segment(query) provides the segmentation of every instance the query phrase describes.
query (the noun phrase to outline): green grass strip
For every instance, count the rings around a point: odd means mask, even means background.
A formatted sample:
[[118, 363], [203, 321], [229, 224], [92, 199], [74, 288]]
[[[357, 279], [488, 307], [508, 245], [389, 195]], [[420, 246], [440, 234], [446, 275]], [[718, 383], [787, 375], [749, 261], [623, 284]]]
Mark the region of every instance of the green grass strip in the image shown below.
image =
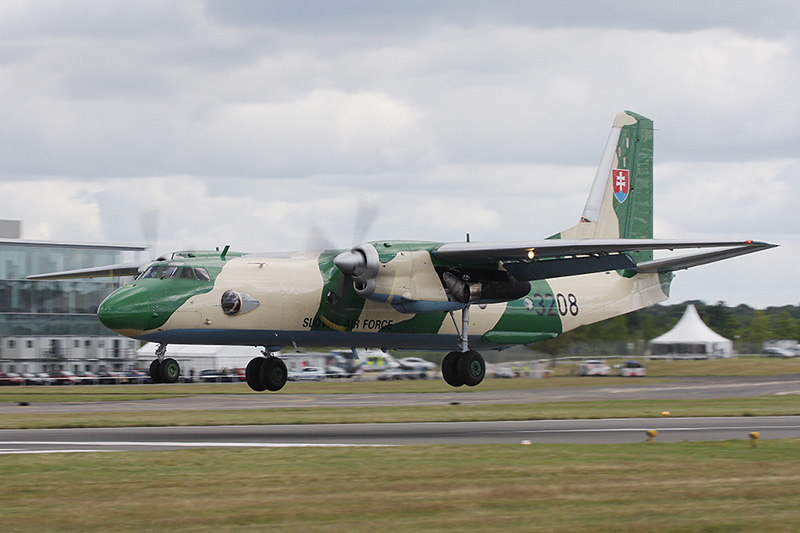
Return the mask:
[[173, 426], [352, 423], [476, 421], [599, 418], [636, 418], [659, 417], [667, 410], [672, 417], [705, 416], [747, 416], [800, 415], [800, 403], [795, 396], [761, 396], [733, 399], [588, 401], [512, 404], [470, 404], [462, 398], [460, 405], [364, 407], [358, 408], [312, 408], [185, 411], [32, 414], [25, 412], [25, 407], [19, 407], [19, 414], [0, 414], [0, 429]]
[[800, 462], [797, 455], [800, 440], [762, 441], [753, 449], [745, 439], [738, 441], [663, 444], [571, 445], [414, 446], [383, 448], [268, 449], [163, 451], [103, 454], [11, 455], [0, 460], [0, 495], [3, 531], [295, 531], [336, 532], [487, 531], [795, 531], [800, 520]]

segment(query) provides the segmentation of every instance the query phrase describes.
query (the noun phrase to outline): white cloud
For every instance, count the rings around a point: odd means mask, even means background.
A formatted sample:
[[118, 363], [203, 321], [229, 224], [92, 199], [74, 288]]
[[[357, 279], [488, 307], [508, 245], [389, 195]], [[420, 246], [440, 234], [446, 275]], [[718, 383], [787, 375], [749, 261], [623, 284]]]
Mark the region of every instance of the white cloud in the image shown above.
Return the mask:
[[[368, 237], [461, 240], [467, 231], [477, 240], [540, 238], [574, 224], [580, 213], [613, 116], [619, 109], [632, 109], [656, 120], [656, 230], [661, 237], [732, 238], [738, 236], [792, 243], [798, 222], [796, 211], [800, 104], [794, 93], [800, 83], [796, 8], [763, 5], [758, 12], [736, 2], [722, 14], [692, 5], [692, 22], [680, 22], [689, 7], [636, 6], [625, 28], [588, 2], [563, 13], [545, 3], [503, 8], [468, 2], [410, 8], [402, 13], [350, 3], [308, 15], [295, 5], [169, 1], [67, 3], [54, 0], [45, 3], [5, 2], [0, 7], [0, 99], [0, 188], [4, 218], [24, 218], [26, 237], [83, 240], [142, 241], [137, 214], [150, 205], [161, 205], [160, 249], [231, 244], [240, 249], [293, 249], [303, 245], [310, 225], [321, 224], [340, 246], [351, 245], [357, 199], [367, 193], [383, 207]], [[717, 271], [714, 266], [682, 274], [675, 286], [692, 287], [700, 299], [741, 260], [732, 260]], [[773, 281], [754, 305], [795, 301], [784, 289], [790, 279], [775, 267]], [[798, 254], [788, 246], [770, 257], [797, 264]], [[740, 282], [727, 289], [743, 295]], [[694, 288], [689, 280], [706, 280]]]

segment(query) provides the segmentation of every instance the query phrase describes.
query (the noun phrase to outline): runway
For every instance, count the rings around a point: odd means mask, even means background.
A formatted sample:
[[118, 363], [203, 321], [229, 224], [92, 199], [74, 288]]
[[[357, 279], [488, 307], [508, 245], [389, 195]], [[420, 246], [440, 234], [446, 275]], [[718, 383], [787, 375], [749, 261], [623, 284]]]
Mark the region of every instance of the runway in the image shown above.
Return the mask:
[[206, 448], [376, 446], [393, 446], [423, 444], [479, 444], [566, 443], [604, 444], [639, 443], [646, 441], [648, 430], [657, 430], [656, 442], [668, 442], [718, 440], [748, 440], [750, 432], [759, 431], [761, 439], [800, 438], [800, 416], [780, 416], [776, 417], [739, 417], [647, 419], [557, 420], [438, 423], [411, 423], [235, 426], [143, 428], [52, 429], [38, 430], [0, 430], [0, 454], [40, 453], [96, 452]]
[[[758, 431], [762, 439], [800, 438], [800, 416], [768, 417], [672, 418], [434, 423], [407, 423], [127, 428], [13, 430], [0, 430], [0, 454], [131, 451], [162, 449], [315, 446], [392, 446], [422, 444], [476, 444], [565, 443], [608, 444], [644, 442], [647, 430], [658, 430], [656, 442], [747, 439], [750, 432]], [[271, 409], [301, 407], [329, 408], [336, 407], [420, 406], [459, 403], [463, 405], [648, 399], [725, 398], [765, 395], [800, 395], [799, 375], [783, 376], [716, 378], [688, 378], [665, 382], [631, 381], [630, 385], [604, 386], [600, 381], [590, 386], [491, 391], [472, 390], [435, 393], [326, 394], [222, 394], [125, 402], [44, 403], [22, 406], [11, 404], [0, 404], [0, 413], [132, 412], [141, 411]]]

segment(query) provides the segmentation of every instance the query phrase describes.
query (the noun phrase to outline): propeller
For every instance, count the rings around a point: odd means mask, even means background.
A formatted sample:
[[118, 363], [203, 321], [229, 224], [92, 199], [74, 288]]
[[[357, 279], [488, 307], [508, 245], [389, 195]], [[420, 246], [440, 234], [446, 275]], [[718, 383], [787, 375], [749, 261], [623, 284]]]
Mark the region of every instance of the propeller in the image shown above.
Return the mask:
[[[352, 248], [363, 242], [379, 213], [380, 209], [377, 203], [365, 197], [361, 197], [358, 201], [353, 235]], [[319, 223], [314, 223], [309, 229], [306, 239], [306, 251], [312, 251], [334, 249], [338, 247]]]
[[154, 206], [140, 210], [139, 216], [142, 232], [147, 250], [151, 261], [155, 260], [155, 252], [158, 240], [160, 216], [160, 207]]
[[370, 228], [371, 228], [379, 213], [379, 205], [370, 199], [362, 196], [359, 200], [358, 209], [355, 224], [353, 240], [352, 244], [354, 247], [363, 242]]

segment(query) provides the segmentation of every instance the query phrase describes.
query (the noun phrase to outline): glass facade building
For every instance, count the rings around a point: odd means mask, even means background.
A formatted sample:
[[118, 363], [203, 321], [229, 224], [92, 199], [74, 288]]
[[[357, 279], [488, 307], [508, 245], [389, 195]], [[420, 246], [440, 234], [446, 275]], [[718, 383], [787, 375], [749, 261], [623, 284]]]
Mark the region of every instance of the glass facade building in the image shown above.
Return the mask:
[[[143, 251], [144, 247], [136, 246], [28, 241], [17, 239], [0, 239], [0, 350], [0, 371], [96, 370], [104, 366], [105, 353], [98, 353], [96, 347], [107, 347], [108, 357], [117, 361], [112, 367], [122, 367], [128, 350], [133, 361], [138, 343], [117, 335], [104, 328], [95, 315], [101, 301], [120, 283], [118, 279], [72, 280], [66, 281], [34, 281], [25, 279], [25, 276], [122, 263], [126, 259], [124, 255]], [[80, 345], [80, 350], [51, 350], [54, 345], [73, 348]], [[89, 352], [83, 348], [92, 345], [91, 362], [84, 361]]]

